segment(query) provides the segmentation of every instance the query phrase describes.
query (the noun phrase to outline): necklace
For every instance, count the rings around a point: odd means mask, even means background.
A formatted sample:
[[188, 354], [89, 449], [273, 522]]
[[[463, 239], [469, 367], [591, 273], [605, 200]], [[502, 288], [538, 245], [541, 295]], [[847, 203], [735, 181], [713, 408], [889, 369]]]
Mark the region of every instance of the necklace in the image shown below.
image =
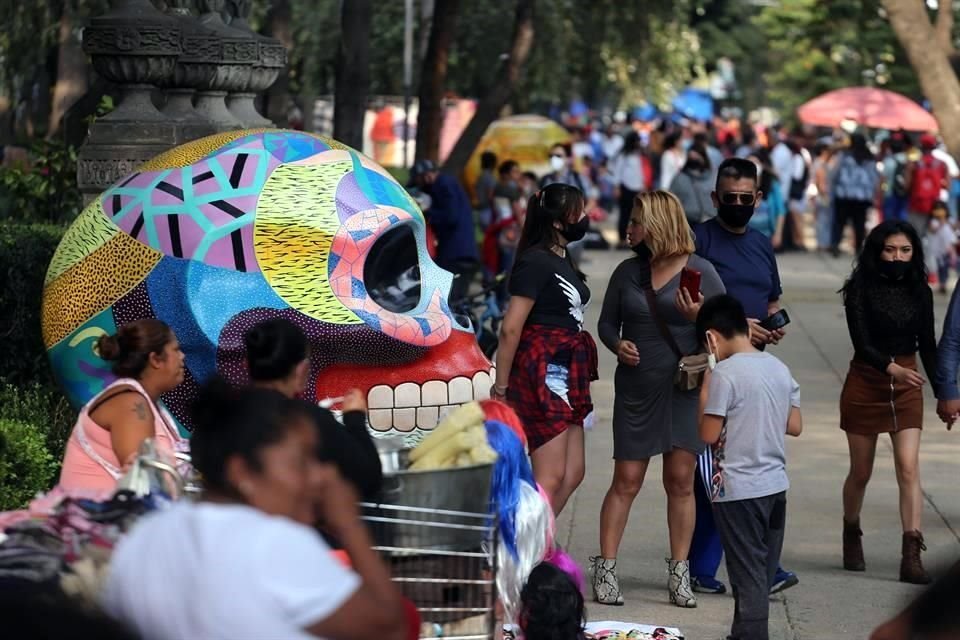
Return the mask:
[[566, 258], [566, 251], [565, 247], [562, 247], [558, 245], [555, 245], [550, 249], [561, 258]]

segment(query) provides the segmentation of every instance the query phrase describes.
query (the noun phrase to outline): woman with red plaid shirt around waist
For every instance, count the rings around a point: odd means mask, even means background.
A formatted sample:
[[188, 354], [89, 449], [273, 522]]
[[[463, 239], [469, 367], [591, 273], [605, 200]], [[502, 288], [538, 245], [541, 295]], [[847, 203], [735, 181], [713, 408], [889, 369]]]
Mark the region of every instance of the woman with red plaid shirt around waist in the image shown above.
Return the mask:
[[495, 382], [490, 394], [496, 399], [507, 399], [522, 419], [529, 446], [535, 479], [549, 495], [555, 513], [559, 514], [584, 477], [584, 421], [593, 409], [589, 386], [597, 377], [597, 348], [590, 334], [583, 330], [584, 310], [590, 298], [584, 275], [578, 271], [566, 250], [567, 243], [582, 239], [590, 225], [585, 214], [585, 196], [577, 187], [555, 182], [543, 188], [530, 198], [516, 259], [509, 281], [510, 302], [501, 326]]

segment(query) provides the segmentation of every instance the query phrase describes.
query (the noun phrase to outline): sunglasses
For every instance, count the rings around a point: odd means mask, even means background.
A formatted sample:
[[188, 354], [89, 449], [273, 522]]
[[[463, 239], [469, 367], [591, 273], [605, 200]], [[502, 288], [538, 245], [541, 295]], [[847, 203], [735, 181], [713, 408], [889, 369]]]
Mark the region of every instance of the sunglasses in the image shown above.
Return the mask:
[[751, 192], [726, 192], [718, 194], [718, 198], [722, 204], [729, 205], [734, 205], [738, 204], [743, 205], [751, 205], [755, 203], [756, 198], [756, 194]]

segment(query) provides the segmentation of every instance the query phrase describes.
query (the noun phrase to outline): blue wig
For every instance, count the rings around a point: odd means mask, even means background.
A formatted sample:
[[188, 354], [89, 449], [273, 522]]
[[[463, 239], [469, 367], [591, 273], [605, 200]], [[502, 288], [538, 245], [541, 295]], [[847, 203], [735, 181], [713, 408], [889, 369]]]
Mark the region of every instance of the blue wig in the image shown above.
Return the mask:
[[491, 499], [495, 501], [499, 517], [499, 528], [502, 541], [514, 558], [518, 557], [516, 542], [516, 514], [520, 499], [520, 482], [526, 482], [535, 488], [534, 476], [522, 442], [509, 426], [499, 421], [489, 420], [485, 422], [488, 444], [498, 455], [494, 468], [491, 484]]

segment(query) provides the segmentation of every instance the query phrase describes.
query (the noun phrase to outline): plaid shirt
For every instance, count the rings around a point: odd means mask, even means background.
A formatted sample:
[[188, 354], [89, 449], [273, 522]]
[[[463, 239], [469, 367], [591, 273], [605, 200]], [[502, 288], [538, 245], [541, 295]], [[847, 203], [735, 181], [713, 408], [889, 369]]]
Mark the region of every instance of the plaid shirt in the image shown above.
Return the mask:
[[[543, 325], [526, 325], [520, 339], [509, 379], [507, 399], [521, 418], [531, 452], [563, 432], [572, 424], [582, 425], [585, 418], [594, 409], [590, 393], [590, 382], [598, 379], [598, 357], [596, 344], [588, 332]], [[558, 355], [569, 356], [568, 373], [568, 402], [551, 391], [546, 384], [547, 365], [558, 359]]]

